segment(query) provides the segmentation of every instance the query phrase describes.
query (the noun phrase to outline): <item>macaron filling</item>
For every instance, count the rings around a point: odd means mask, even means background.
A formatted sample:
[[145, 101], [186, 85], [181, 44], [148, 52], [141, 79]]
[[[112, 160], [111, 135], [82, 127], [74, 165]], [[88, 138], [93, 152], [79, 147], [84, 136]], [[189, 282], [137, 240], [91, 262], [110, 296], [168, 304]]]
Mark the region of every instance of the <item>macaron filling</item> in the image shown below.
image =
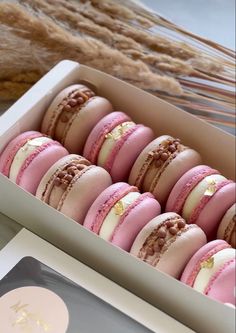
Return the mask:
[[74, 159], [69, 164], [68, 162], [58, 168], [56, 172], [51, 176], [46, 185], [44, 191], [41, 196], [41, 200], [47, 203], [51, 206], [59, 210], [65, 198], [67, 192], [72, 188], [74, 183], [80, 178], [85, 171], [87, 171], [91, 163], [85, 159], [77, 159], [79, 160]]
[[137, 188], [133, 186], [121, 186], [123, 187], [117, 189], [103, 204], [101, 208], [97, 213], [95, 217], [93, 225], [92, 224], [91, 230], [97, 234], [100, 234], [100, 230], [102, 227], [103, 223], [110, 211], [115, 205], [116, 207], [115, 209], [118, 213], [118, 207], [120, 212], [123, 211], [123, 204], [120, 204], [119, 201], [128, 194], [132, 192], [139, 193]]
[[200, 269], [197, 275], [193, 284], [193, 288], [198, 291], [205, 294], [207, 293], [207, 289], [209, 288], [209, 284], [213, 282], [214, 277], [218, 274], [222, 267], [229, 262], [230, 262], [235, 259], [235, 250], [231, 248], [225, 248], [208, 257], [205, 261], [202, 261], [200, 265]]
[[[63, 132], [63, 129], [65, 129], [73, 116], [78, 113], [88, 100], [95, 96], [95, 93], [91, 90], [84, 86], [85, 87], [71, 91], [57, 106], [54, 112], [48, 127], [47, 134], [53, 136], [56, 134], [57, 139], [61, 139], [63, 139], [64, 135], [61, 136], [63, 138], [59, 137], [59, 133]], [[57, 130], [57, 126], [60, 126], [60, 131]]]
[[103, 221], [103, 223], [99, 231], [99, 236], [108, 241], [110, 240], [112, 236], [114, 231], [118, 225], [120, 221], [121, 218], [125, 212], [127, 208], [137, 200], [141, 195], [139, 192], [130, 192], [123, 197], [118, 201], [116, 203], [111, 209]]
[[[23, 137], [16, 142], [13, 147], [12, 146], [10, 150], [8, 153], [7, 158], [5, 158], [2, 168], [1, 172], [6, 176], [9, 177], [9, 173], [12, 162], [18, 150], [23, 146], [30, 140], [34, 138], [43, 136], [44, 135], [39, 132], [31, 131], [31, 133], [27, 135], [23, 135]], [[6, 149], [8, 150], [8, 145]], [[1, 155], [0, 155], [1, 158], [3, 156]], [[13, 140], [14, 141], [17, 139]], [[11, 146], [11, 141], [10, 144]]]
[[15, 182], [17, 182], [17, 179], [19, 175], [19, 172], [25, 163], [31, 156], [33, 154], [41, 147], [47, 146], [50, 142], [53, 142], [52, 139], [44, 136], [40, 136], [42, 137], [37, 137], [29, 140], [17, 151], [12, 161], [9, 172], [9, 178]]
[[172, 208], [172, 210], [180, 214], [182, 210], [185, 202], [188, 196], [195, 187], [206, 177], [214, 174], [218, 174], [220, 173], [216, 170], [206, 166], [203, 166], [201, 169], [196, 171], [187, 182], [181, 190], [175, 200], [174, 205]]
[[181, 235], [188, 230], [194, 226], [192, 225], [187, 225], [185, 221], [180, 217], [174, 216], [158, 224], [158, 225], [151, 233], [146, 239], [142, 247], [139, 252], [137, 257], [155, 267], [158, 263], [161, 257], [168, 249], [175, 240]]
[[206, 177], [199, 183], [195, 187], [188, 196], [183, 206], [182, 213], [183, 218], [187, 220], [190, 223], [194, 223], [197, 219], [200, 213], [204, 207], [215, 193], [219, 190], [224, 186], [231, 182], [221, 175], [216, 173], [215, 175], [211, 175]]
[[111, 154], [118, 140], [120, 140], [125, 133], [126, 133], [137, 124], [131, 121], [127, 121], [120, 124], [113, 128], [110, 132], [105, 135], [105, 139], [100, 149], [97, 160], [98, 165], [103, 166], [105, 165], [108, 158]]
[[208, 258], [210, 258], [218, 252], [224, 249], [231, 248], [231, 246], [225, 242], [224, 242], [217, 245], [203, 255], [201, 259], [196, 262], [193, 268], [186, 281], [186, 284], [192, 287], [193, 287], [195, 280], [197, 276], [200, 271], [202, 266], [211, 266], [212, 264], [212, 260]]
[[154, 166], [156, 173], [149, 190], [152, 193], [155, 188], [159, 179], [166, 168], [177, 155], [181, 152], [188, 149], [180, 143], [180, 139], [175, 139], [171, 137], [165, 140], [164, 140], [153, 150], [148, 153], [146, 159], [141, 168], [135, 182], [135, 186], [141, 188], [146, 175], [150, 168]]
[[82, 108], [84, 108], [92, 99], [95, 95], [95, 93], [90, 90], [86, 89], [88, 90], [77, 90], [72, 93], [67, 99], [67, 100], [62, 102], [63, 106], [62, 111], [58, 120], [55, 131], [55, 136], [59, 141], [60, 139], [63, 145], [68, 131], [74, 121], [74, 120], [78, 115]]

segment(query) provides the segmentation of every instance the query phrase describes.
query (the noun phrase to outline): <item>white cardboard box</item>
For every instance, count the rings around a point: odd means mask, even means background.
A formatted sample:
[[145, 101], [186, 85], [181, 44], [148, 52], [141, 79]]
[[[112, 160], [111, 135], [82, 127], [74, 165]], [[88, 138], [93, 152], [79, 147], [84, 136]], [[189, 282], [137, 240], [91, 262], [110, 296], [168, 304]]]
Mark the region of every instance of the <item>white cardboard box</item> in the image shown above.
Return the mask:
[[[93, 234], [75, 222], [37, 199], [14, 184], [4, 176], [0, 175], [0, 211], [19, 222], [24, 226], [57, 246], [102, 274], [198, 332], [211, 332], [218, 333], [235, 331], [234, 309], [204, 296], [169, 276], [158, 271]], [[9, 140], [21, 132], [32, 129], [38, 129], [45, 110], [55, 95], [64, 87], [82, 80], [90, 82], [97, 88], [98, 94], [105, 96], [111, 101], [116, 110], [121, 110], [127, 113], [136, 121], [152, 127], [156, 135], [169, 134], [181, 138], [184, 143], [200, 152], [203, 158], [203, 162], [219, 170], [227, 177], [234, 179], [235, 163], [235, 142], [234, 137], [163, 101], [132, 86], [103, 73], [71, 61], [63, 61], [56, 66], [6, 112], [0, 119], [0, 151]]]
[[106, 302], [123, 313], [154, 332], [163, 333], [175, 332], [178, 333], [189, 333], [194, 332], [169, 316], [139, 298], [93, 270], [64, 253], [45, 241], [23, 228], [6, 246], [0, 253], [0, 281], [22, 258], [30, 256], [51, 268], [65, 277], [71, 280], [83, 288]]

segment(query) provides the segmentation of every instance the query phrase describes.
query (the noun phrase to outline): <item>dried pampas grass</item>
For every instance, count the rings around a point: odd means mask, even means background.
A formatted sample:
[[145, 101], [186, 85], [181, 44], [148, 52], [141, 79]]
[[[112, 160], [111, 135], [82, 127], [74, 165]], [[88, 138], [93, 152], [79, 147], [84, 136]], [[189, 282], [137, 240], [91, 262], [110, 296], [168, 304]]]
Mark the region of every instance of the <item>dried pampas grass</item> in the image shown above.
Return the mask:
[[20, 96], [47, 71], [59, 61], [63, 59], [71, 59], [92, 67], [99, 69], [135, 85], [188, 110], [204, 119], [210, 118], [215, 124], [220, 124], [229, 128], [233, 127], [234, 121], [234, 55], [233, 51], [194, 35], [182, 29], [158, 15], [142, 8], [131, 1], [117, 0], [80, 0], [20, 0], [0, 2], [0, 33], [1, 37], [0, 52], [0, 100], [14, 100]]

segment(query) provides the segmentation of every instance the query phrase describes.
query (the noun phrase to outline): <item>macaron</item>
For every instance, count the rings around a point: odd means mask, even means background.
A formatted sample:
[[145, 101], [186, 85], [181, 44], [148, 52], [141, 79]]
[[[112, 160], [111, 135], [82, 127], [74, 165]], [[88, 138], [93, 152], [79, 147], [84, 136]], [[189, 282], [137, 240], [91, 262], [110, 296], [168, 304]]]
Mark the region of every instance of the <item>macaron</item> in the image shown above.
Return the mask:
[[217, 237], [218, 239], [222, 239], [226, 241], [234, 248], [236, 248], [236, 204], [233, 204], [226, 212], [222, 219], [218, 228], [217, 235]]
[[89, 88], [81, 84], [76, 84], [68, 87], [61, 91], [54, 99], [47, 110], [44, 116], [41, 127], [41, 131], [61, 142], [66, 147], [70, 153], [82, 153], [85, 142], [92, 129], [100, 119], [113, 110], [111, 103], [106, 98], [98, 96]]
[[27, 191], [34, 194], [42, 177], [51, 166], [59, 159], [68, 154], [68, 152], [60, 143], [37, 131], [28, 131], [23, 133], [22, 133], [9, 142], [3, 151], [0, 156], [0, 172]]
[[140, 194], [137, 188], [126, 183], [121, 182], [112, 185], [102, 192], [94, 202], [89, 210], [84, 222], [84, 226], [104, 239], [125, 250], [129, 251], [132, 244], [139, 231], [155, 216], [160, 215], [160, 206], [159, 204], [150, 193]]
[[163, 208], [169, 195], [169, 194], [175, 184], [182, 175], [188, 170], [201, 163], [201, 157], [196, 151], [183, 145], [180, 140], [167, 135], [164, 135], [159, 137], [146, 146], [140, 154], [134, 164], [130, 173], [129, 179], [129, 183], [138, 187], [142, 191], [148, 191], [152, 193], [160, 203]]
[[176, 278], [179, 278], [187, 263], [196, 251], [206, 243], [206, 237], [203, 231], [196, 225], [190, 225], [186, 224], [184, 219], [176, 213], [171, 212], [169, 213], [165, 213], [158, 216], [153, 219], [147, 224], [144, 227], [137, 236], [131, 248], [130, 253], [145, 262], [157, 269]]
[[110, 175], [102, 168], [93, 165], [87, 160], [81, 156], [74, 154], [70, 154], [59, 160], [49, 169], [42, 179], [39, 185], [36, 193], [36, 197], [59, 211], [69, 217], [82, 224], [89, 208], [100, 193], [112, 183]]
[[169, 196], [166, 206], [166, 211], [173, 211], [181, 215], [190, 224], [195, 223], [203, 229], [207, 236], [208, 240], [212, 240], [216, 238], [216, 234], [218, 226], [224, 214], [235, 202], [235, 183], [227, 179], [216, 170], [204, 165], [200, 165], [193, 168], [186, 172], [178, 181], [173, 188]]
[[154, 135], [151, 129], [140, 124], [138, 125], [133, 122], [127, 115], [122, 112], [113, 112], [99, 121], [90, 134], [85, 145], [83, 155], [94, 164], [104, 167], [111, 175], [114, 182], [121, 181], [127, 181], [129, 173], [132, 166], [139, 154], [148, 143], [153, 139]]
[[235, 305], [235, 285], [236, 281], [235, 270], [235, 250], [226, 242], [222, 240], [216, 240], [208, 243], [196, 252], [187, 265], [181, 277], [181, 281], [198, 291], [214, 299], [224, 303], [230, 303]]

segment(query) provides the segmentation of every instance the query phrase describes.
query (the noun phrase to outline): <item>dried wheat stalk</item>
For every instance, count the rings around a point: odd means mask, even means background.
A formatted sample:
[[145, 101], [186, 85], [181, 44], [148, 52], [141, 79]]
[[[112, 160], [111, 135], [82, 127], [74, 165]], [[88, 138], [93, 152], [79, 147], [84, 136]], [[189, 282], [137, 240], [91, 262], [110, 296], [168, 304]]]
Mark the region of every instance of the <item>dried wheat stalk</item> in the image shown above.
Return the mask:
[[[41, 73], [47, 70], [60, 60], [66, 58], [78, 61], [84, 64], [103, 70], [115, 76], [124, 78], [128, 81], [134, 82], [135, 80], [136, 85], [144, 89], [157, 89], [166, 91], [172, 94], [179, 95], [182, 91], [180, 85], [175, 79], [165, 76], [161, 76], [152, 72], [143, 62], [133, 60], [117, 50], [110, 48], [99, 40], [80, 36], [74, 36], [67, 31], [56, 24], [49, 18], [45, 16], [43, 20], [38, 16], [34, 15], [19, 5], [5, 2], [0, 4], [0, 19], [1, 29], [4, 30], [3, 43], [0, 52], [0, 65], [6, 67], [12, 72], [12, 64], [14, 64], [14, 73], [22, 73], [22, 62], [19, 56], [20, 49], [17, 46], [17, 57], [13, 63], [10, 56], [13, 49], [9, 52], [12, 45], [6, 45], [8, 42], [8, 31], [15, 36], [15, 42], [17, 37], [21, 40], [25, 40], [25, 47], [22, 52], [27, 64], [28, 59], [31, 63], [34, 56], [33, 62], [36, 66], [38, 63], [38, 68], [34, 68], [34, 70]], [[6, 69], [1, 75], [0, 79], [11, 79]], [[46, 56], [41, 56], [42, 50], [46, 50]], [[8, 53], [5, 52], [7, 47]]]
[[[5, 69], [0, 72], [0, 99], [13, 99], [19, 97], [24, 91], [57, 62], [65, 58], [75, 60], [104, 71], [136, 85], [153, 93], [204, 118], [209, 115], [215, 119], [215, 123], [221, 123], [231, 126], [234, 121], [233, 112], [235, 105], [233, 88], [235, 84], [234, 71], [233, 51], [194, 35], [168, 21], [159, 15], [142, 9], [131, 1], [123, 0], [20, 0], [15, 3], [9, 0], [0, 3], [0, 32], [1, 36], [0, 53], [0, 67]], [[172, 31], [178, 32], [177, 37], [172, 35]], [[221, 84], [220, 88], [215, 86]]]

